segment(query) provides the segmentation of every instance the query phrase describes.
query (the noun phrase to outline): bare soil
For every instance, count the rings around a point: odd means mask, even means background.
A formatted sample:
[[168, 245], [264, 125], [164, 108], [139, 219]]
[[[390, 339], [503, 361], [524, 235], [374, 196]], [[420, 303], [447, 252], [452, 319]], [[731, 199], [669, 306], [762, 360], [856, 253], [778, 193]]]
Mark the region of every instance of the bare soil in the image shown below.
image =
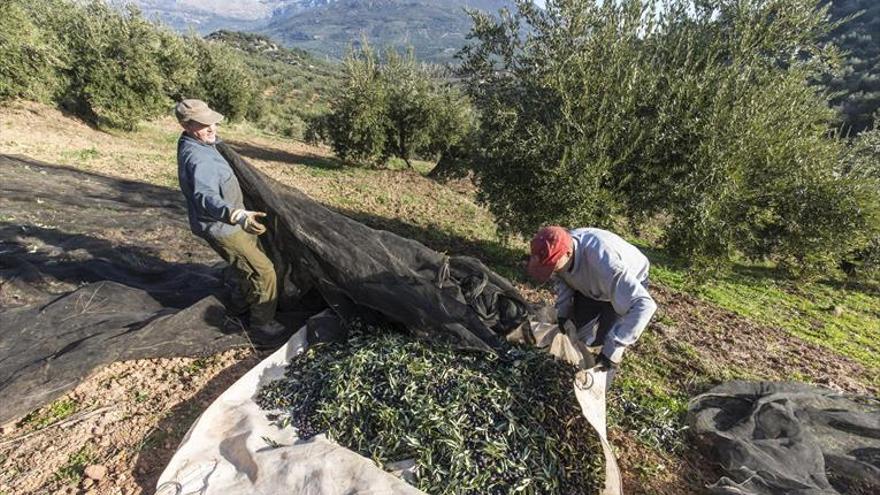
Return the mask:
[[[736, 370], [736, 377], [778, 381], [795, 380], [818, 384], [838, 391], [875, 396], [879, 391], [871, 385], [871, 371], [863, 365], [823, 347], [803, 341], [782, 329], [760, 325], [740, 316], [699, 300], [693, 296], [657, 286], [652, 291], [661, 309], [660, 313], [675, 322], [669, 325], [655, 323], [651, 328], [662, 338], [663, 354], [676, 364], [669, 368], [675, 371], [674, 378], [683, 385], [692, 380], [694, 373], [722, 379], [732, 370]], [[698, 354], [698, 359], [692, 359], [676, 351], [682, 343], [689, 344]]]
[[[3, 428], [0, 451], [3, 475], [0, 479], [0, 490], [10, 494], [45, 493], [81, 493], [116, 494], [153, 493], [156, 480], [191, 423], [210, 402], [258, 360], [258, 355], [252, 351], [236, 349], [205, 359], [160, 359], [115, 363], [96, 373], [65, 397], [78, 405], [79, 410], [64, 420], [36, 431], [28, 424], [10, 424]], [[79, 471], [86, 466], [76, 466], [67, 477], [63, 469], [82, 451], [87, 460], [83, 464], [105, 466], [108, 474], [101, 480], [92, 480]]]

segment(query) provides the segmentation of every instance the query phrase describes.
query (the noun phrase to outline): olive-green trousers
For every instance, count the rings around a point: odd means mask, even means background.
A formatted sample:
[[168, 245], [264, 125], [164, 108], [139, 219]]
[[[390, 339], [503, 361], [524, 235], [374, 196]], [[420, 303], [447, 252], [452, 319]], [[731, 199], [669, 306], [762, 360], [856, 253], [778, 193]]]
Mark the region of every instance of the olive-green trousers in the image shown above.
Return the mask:
[[233, 296], [241, 299], [233, 302], [233, 306], [250, 306], [250, 325], [262, 325], [273, 321], [277, 305], [277, 286], [275, 270], [273, 264], [264, 252], [256, 236], [247, 233], [237, 228], [233, 234], [220, 238], [206, 238], [208, 242], [217, 253], [231, 266], [238, 283], [239, 294]]

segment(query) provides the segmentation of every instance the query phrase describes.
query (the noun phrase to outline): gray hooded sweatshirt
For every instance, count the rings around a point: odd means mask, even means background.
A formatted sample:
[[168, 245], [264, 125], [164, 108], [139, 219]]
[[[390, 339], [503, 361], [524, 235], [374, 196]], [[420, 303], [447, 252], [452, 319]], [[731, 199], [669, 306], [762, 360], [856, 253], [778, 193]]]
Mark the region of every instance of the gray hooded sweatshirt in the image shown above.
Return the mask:
[[602, 353], [614, 362], [619, 362], [626, 348], [637, 340], [658, 307], [646, 288], [650, 264], [648, 260], [638, 249], [615, 234], [601, 229], [583, 228], [570, 231], [574, 244], [574, 257], [569, 269], [553, 274], [557, 296], [556, 306], [559, 317], [568, 317], [571, 313], [575, 291], [595, 300], [610, 302], [619, 317], [609, 331], [602, 348]]

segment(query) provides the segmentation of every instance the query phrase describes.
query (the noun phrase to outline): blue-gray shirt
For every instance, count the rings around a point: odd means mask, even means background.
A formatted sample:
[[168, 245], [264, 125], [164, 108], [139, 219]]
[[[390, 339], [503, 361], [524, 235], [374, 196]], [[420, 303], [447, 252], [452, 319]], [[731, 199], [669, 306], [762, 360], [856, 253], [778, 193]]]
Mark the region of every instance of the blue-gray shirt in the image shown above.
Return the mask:
[[241, 227], [229, 222], [231, 212], [236, 209], [244, 208], [242, 191], [232, 168], [219, 152], [214, 144], [205, 144], [183, 133], [178, 142], [178, 175], [180, 187], [186, 199], [189, 220], [192, 233], [202, 237], [222, 238], [231, 234]]

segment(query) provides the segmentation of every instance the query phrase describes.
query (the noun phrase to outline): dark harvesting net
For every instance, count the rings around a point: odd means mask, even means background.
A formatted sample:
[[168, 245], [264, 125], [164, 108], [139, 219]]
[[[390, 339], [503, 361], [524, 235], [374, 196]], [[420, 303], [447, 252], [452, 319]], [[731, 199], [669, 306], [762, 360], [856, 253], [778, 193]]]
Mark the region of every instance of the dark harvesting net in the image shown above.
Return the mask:
[[278, 273], [281, 306], [296, 307], [299, 299], [314, 291], [342, 318], [353, 318], [367, 311], [381, 314], [387, 320], [408, 327], [428, 340], [446, 340], [460, 347], [492, 352], [500, 348], [503, 342], [502, 336], [518, 327], [528, 318], [529, 307], [515, 288], [476, 259], [464, 257], [450, 257], [432, 250], [420, 243], [386, 231], [376, 230], [325, 207], [294, 188], [276, 182], [250, 165], [224, 143], [216, 146], [231, 165], [241, 185], [248, 208], [266, 212], [269, 232], [260, 238]]
[[724, 472], [725, 476], [707, 488], [711, 494], [747, 493], [758, 495], [773, 495], [782, 493], [872, 495], [880, 493], [880, 403], [876, 397], [852, 397], [827, 389], [796, 382], [760, 382], [732, 381], [718, 386], [692, 400], [689, 408], [688, 419], [695, 442]]

